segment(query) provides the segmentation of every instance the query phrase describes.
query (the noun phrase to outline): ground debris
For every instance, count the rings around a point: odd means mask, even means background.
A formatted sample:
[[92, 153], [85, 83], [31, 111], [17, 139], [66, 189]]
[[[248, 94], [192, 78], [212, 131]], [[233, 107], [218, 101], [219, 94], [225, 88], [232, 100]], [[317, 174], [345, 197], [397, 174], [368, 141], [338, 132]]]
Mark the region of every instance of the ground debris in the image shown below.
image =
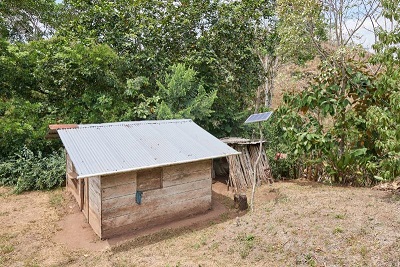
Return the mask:
[[387, 191], [399, 191], [400, 194], [400, 178], [397, 178], [395, 181], [383, 183], [377, 185], [372, 188], [376, 190]]

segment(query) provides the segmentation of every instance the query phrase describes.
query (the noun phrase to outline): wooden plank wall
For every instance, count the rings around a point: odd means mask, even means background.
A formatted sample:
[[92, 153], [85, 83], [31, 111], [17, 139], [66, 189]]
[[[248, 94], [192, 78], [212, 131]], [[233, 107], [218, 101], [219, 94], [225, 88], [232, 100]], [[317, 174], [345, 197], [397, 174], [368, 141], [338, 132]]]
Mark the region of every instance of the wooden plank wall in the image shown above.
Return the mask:
[[101, 237], [104, 238], [110, 237], [109, 233], [106, 230], [108, 229], [104, 227], [104, 221], [111, 218], [112, 214], [122, 209], [128, 209], [136, 205], [135, 201], [136, 187], [136, 172], [129, 172], [126, 173], [104, 176], [101, 177], [101, 190], [102, 194], [101, 197], [101, 209], [102, 213], [101, 217], [102, 221], [102, 233]]
[[[126, 174], [119, 177], [102, 177], [102, 191], [103, 195], [102, 200], [102, 237], [105, 238], [126, 232], [155, 225], [174, 220], [194, 214], [206, 211], [211, 207], [211, 187], [212, 183], [211, 176], [211, 160], [203, 161], [164, 167], [162, 171], [162, 188], [152, 190], [144, 191], [142, 197], [142, 202], [140, 205], [135, 202], [135, 196], [136, 190], [135, 185], [130, 178]], [[109, 186], [111, 183], [124, 185], [122, 186]], [[103, 182], [107, 179], [107, 183]]]
[[163, 188], [162, 187], [162, 168], [154, 168], [152, 169], [140, 171], [137, 172], [137, 181], [136, 179], [137, 185], [137, 190], [140, 191], [144, 191]]
[[[80, 188], [79, 186], [79, 182], [78, 180], [72, 181], [72, 179], [67, 176], [69, 175], [66, 175], [67, 182], [66, 183], [67, 190], [70, 191], [75, 198], [79, 205], [81, 201], [79, 193]], [[75, 172], [75, 168], [68, 154], [66, 154], [66, 172], [67, 174], [73, 172]]]
[[96, 234], [100, 237], [101, 237], [101, 180], [99, 176], [95, 176], [97, 177], [93, 177], [87, 178], [88, 184], [88, 197], [89, 205], [88, 211], [89, 223], [93, 229]]

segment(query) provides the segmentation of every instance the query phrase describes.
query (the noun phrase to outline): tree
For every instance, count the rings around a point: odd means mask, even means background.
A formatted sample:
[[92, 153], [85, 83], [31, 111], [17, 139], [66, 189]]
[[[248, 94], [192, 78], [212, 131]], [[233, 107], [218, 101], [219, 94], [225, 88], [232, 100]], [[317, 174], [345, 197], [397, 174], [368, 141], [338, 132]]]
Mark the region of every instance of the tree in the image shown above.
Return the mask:
[[182, 64], [172, 65], [169, 73], [166, 74], [163, 83], [159, 82], [157, 83], [160, 89], [159, 94], [161, 101], [158, 107], [157, 117], [159, 119], [189, 118], [198, 121], [203, 121], [209, 118], [209, 117], [213, 112], [211, 109], [213, 103], [217, 95], [217, 91], [215, 90], [207, 94], [202, 83], [202, 82], [196, 81], [196, 72], [191, 68], [186, 68], [186, 66]]
[[149, 82], [148, 91], [143, 93], [147, 98], [156, 95], [157, 81], [164, 77], [167, 69], [174, 64], [182, 63], [193, 68], [202, 82], [207, 93], [218, 88], [218, 96], [211, 109], [219, 111], [212, 114], [206, 126], [210, 131], [219, 136], [223, 136], [240, 133], [242, 123], [254, 98], [256, 88], [264, 81], [264, 72], [258, 57], [254, 52], [255, 42], [260, 37], [256, 27], [262, 20], [273, 16], [271, 1], [170, 1], [112, 1], [98, 0], [90, 3], [74, 0], [65, 0], [66, 12], [70, 19], [66, 20], [59, 34], [82, 40], [89, 38], [95, 42], [108, 44], [119, 55], [123, 55], [129, 62], [129, 71], [133, 77], [147, 77]]
[[371, 132], [375, 137], [374, 144], [376, 148], [376, 155], [369, 165], [371, 169], [376, 173], [375, 178], [379, 180], [390, 180], [400, 176], [400, 133], [398, 125], [400, 124], [400, 78], [399, 59], [400, 51], [399, 47], [400, 39], [400, 12], [399, 1], [381, 1], [383, 9], [383, 16], [391, 26], [387, 28], [380, 27], [378, 33], [378, 41], [374, 46], [376, 53], [373, 58], [373, 62], [380, 65], [385, 70], [379, 73], [377, 80], [377, 85], [378, 89], [375, 93], [373, 97], [378, 100], [374, 104], [369, 106], [367, 110], [367, 130]]
[[33, 40], [38, 40], [45, 37], [49, 37], [54, 33], [59, 17], [59, 6], [55, 0], [4, 0], [0, 2], [0, 37], [5, 38], [13, 42], [21, 41], [25, 42]]
[[0, 125], [2, 140], [8, 140], [0, 144], [0, 157], [6, 157], [12, 155], [24, 145], [29, 149], [46, 153], [60, 144], [46, 142], [44, 138], [48, 124], [57, 123], [86, 123], [105, 122], [125, 120], [136, 120], [156, 117], [154, 108], [158, 100], [157, 96], [150, 97], [144, 96], [143, 92], [148, 85], [143, 77], [129, 76], [129, 71], [125, 71], [127, 64], [125, 58], [118, 56], [109, 46], [90, 43], [84, 44], [78, 41], [59, 37], [46, 40], [35, 41], [27, 44], [10, 45], [4, 42], [6, 49], [0, 58], [4, 67], [0, 72], [3, 90], [0, 91]]
[[[365, 166], [376, 152], [374, 145], [374, 135], [366, 130], [367, 126], [366, 122], [367, 108], [375, 103], [374, 95], [377, 91], [376, 78], [366, 67], [366, 62], [361, 62], [348, 57], [347, 61], [346, 75], [351, 78], [347, 80], [345, 95], [343, 98], [338, 81], [341, 81], [341, 69], [332, 67], [327, 63], [321, 66], [320, 75], [316, 77], [311, 85], [303, 91], [286, 98], [285, 108], [286, 112], [282, 116], [282, 123], [286, 130], [286, 136], [292, 140], [293, 144], [292, 152], [305, 159], [304, 163], [312, 168], [315, 176], [324, 175], [333, 182], [338, 183], [367, 184], [371, 183], [371, 171]], [[345, 109], [346, 115], [343, 120], [342, 113]]]
[[[373, 19], [379, 11], [379, 1], [337, 0], [296, 2], [292, 5], [281, 0], [282, 10], [290, 10], [294, 13], [286, 11], [282, 26], [287, 21], [291, 22], [297, 21], [303, 31], [301, 37], [290, 29], [281, 30], [282, 40], [289, 39], [294, 36], [293, 40], [301, 45], [306, 44], [311, 45], [321, 59], [319, 74], [306, 90], [286, 98], [287, 102], [284, 108], [288, 112], [283, 116], [282, 121], [286, 128], [286, 136], [292, 139], [295, 148], [293, 152], [305, 159], [306, 165], [313, 169], [315, 177], [325, 176], [333, 182], [346, 183], [370, 184], [373, 172], [371, 166], [379, 150], [375, 142], [376, 135], [368, 130], [368, 107], [373, 106], [380, 102], [381, 98], [377, 96], [379, 86], [375, 76], [377, 68], [371, 65], [365, 55], [365, 50], [355, 45], [358, 31], [367, 19]], [[315, 36], [318, 21], [327, 26], [329, 42], [323, 42]], [[288, 42], [280, 49], [287, 50]], [[289, 43], [288, 49], [294, 49], [294, 45]], [[294, 122], [301, 127], [293, 127]], [[303, 42], [299, 39], [304, 37]]]
[[322, 55], [326, 54], [322, 50], [322, 42], [326, 40], [326, 23], [323, 16], [323, 12], [324, 7], [321, 1], [311, 0], [304, 1], [300, 0], [293, 1], [285, 0], [277, 0], [277, 14], [279, 18], [278, 27], [277, 31], [280, 41], [278, 48], [278, 54], [282, 57], [283, 61], [293, 60], [297, 63], [303, 63], [319, 54]]

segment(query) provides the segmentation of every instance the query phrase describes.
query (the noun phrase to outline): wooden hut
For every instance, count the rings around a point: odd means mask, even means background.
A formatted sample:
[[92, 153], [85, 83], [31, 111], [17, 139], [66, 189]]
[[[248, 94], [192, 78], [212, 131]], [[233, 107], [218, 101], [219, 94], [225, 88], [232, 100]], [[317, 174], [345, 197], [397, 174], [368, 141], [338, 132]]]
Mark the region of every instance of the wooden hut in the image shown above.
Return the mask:
[[67, 154], [67, 189], [73, 194], [86, 218], [96, 234], [103, 239], [138, 229], [164, 223], [208, 210], [211, 206], [211, 175], [213, 159], [238, 154], [235, 150], [223, 143], [190, 120], [171, 120], [165, 121], [125, 122], [87, 125], [66, 126], [58, 128], [54, 125], [50, 127], [50, 132], [56, 130], [65, 147]]
[[[253, 180], [254, 165], [259, 154], [260, 142], [259, 140], [253, 141], [253, 140], [236, 137], [221, 138], [220, 140], [241, 153], [214, 160], [214, 171], [217, 176], [223, 176], [227, 177], [228, 186], [236, 192], [243, 192], [252, 186]], [[268, 159], [264, 149], [263, 148], [261, 155], [260, 161], [257, 168], [257, 180], [261, 183], [273, 182], [269, 165]]]

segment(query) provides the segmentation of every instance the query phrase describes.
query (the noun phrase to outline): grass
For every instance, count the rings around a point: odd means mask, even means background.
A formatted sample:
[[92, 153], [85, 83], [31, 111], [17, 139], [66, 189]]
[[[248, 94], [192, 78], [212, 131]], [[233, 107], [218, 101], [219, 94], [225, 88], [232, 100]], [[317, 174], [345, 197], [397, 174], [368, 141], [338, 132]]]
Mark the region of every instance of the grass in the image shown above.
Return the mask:
[[340, 219], [341, 220], [345, 219], [345, 215], [343, 214], [337, 214], [333, 217], [335, 217], [335, 219]]
[[60, 206], [64, 201], [64, 197], [63, 196], [62, 191], [58, 190], [56, 190], [50, 195], [49, 200], [49, 202], [50, 206], [55, 208]]
[[13, 245], [7, 244], [5, 245], [0, 245], [0, 248], [1, 254], [7, 254], [13, 252], [15, 249]]
[[337, 226], [339, 227], [335, 227], [335, 229], [333, 231], [334, 234], [339, 234], [344, 233], [344, 231], [341, 227]]
[[305, 258], [308, 265], [312, 267], [318, 266], [317, 265], [317, 263], [314, 257], [315, 256], [310, 255], [312, 254], [307, 254]]
[[10, 245], [10, 240], [12, 239], [14, 235], [10, 234], [4, 234], [0, 236], [0, 254], [8, 254], [14, 251], [15, 249], [15, 248], [11, 243]]
[[364, 259], [367, 255], [368, 251], [367, 247], [363, 246], [360, 248], [360, 254]]
[[246, 259], [254, 247], [255, 243], [255, 236], [251, 234], [248, 235], [241, 233], [236, 238], [239, 243], [239, 248], [240, 246], [239, 253], [240, 255], [242, 259]]

